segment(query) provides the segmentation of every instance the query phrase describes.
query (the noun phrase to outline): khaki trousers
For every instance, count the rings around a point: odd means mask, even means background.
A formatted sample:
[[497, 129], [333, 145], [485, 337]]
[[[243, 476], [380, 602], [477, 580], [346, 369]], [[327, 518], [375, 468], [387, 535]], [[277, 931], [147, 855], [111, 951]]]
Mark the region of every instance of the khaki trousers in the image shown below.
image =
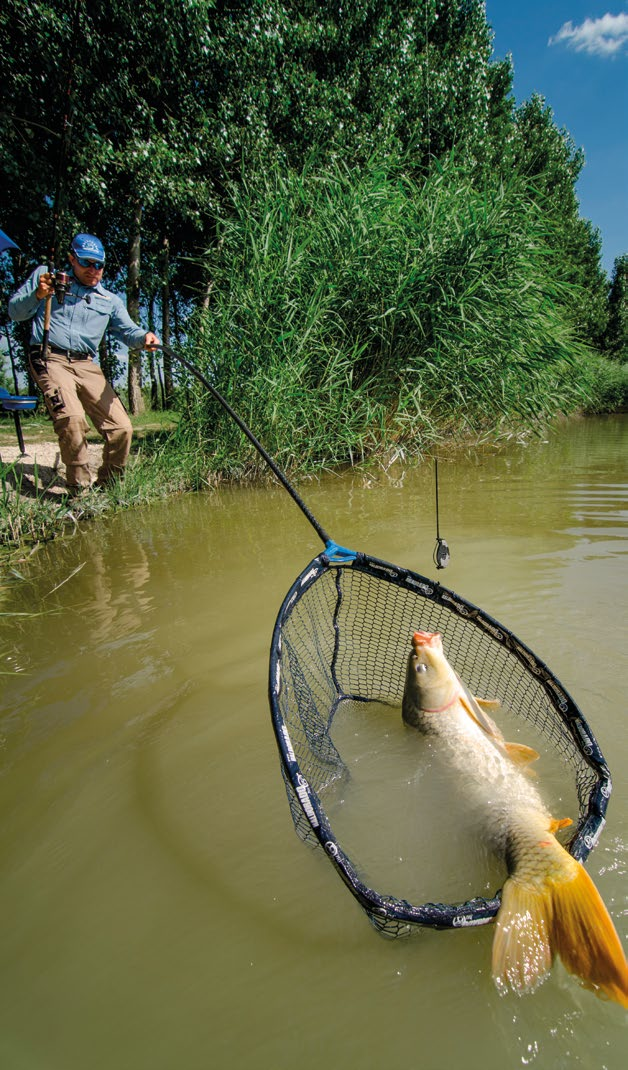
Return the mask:
[[101, 484], [122, 475], [129, 455], [132, 435], [132, 425], [122, 403], [94, 360], [71, 360], [53, 350], [49, 353], [45, 364], [39, 357], [31, 357], [30, 363], [32, 376], [41, 390], [58, 439], [61, 457], [66, 467], [66, 481], [70, 487], [89, 486], [91, 482], [86, 435], [88, 425], [85, 419], [86, 413], [104, 440], [102, 463], [97, 474], [97, 483]]

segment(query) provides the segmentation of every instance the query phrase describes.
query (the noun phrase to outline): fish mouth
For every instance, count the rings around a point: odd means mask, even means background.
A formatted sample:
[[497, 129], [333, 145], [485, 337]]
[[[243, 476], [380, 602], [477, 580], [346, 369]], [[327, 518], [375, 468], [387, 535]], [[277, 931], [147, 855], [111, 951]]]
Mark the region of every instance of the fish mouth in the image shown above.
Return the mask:
[[441, 633], [431, 633], [423, 631], [415, 631], [412, 637], [412, 644], [416, 651], [422, 647], [427, 647], [442, 648], [442, 637]]

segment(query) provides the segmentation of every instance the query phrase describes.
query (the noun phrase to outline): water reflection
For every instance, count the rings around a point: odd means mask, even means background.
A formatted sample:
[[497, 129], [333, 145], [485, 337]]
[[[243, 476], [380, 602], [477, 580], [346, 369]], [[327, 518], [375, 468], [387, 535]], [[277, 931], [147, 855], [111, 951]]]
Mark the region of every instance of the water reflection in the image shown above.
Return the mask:
[[[125, 553], [114, 571], [111, 567], [111, 561], [106, 559], [103, 553], [95, 550], [90, 556], [89, 561], [91, 577], [90, 603], [91, 609], [87, 610], [91, 618], [92, 643], [101, 645], [114, 633], [117, 637], [114, 643], [119, 644], [128, 635], [139, 628], [152, 606], [152, 599], [147, 589], [150, 576], [150, 568], [147, 553], [138, 538], [125, 543]], [[118, 583], [114, 577], [119, 577]]]

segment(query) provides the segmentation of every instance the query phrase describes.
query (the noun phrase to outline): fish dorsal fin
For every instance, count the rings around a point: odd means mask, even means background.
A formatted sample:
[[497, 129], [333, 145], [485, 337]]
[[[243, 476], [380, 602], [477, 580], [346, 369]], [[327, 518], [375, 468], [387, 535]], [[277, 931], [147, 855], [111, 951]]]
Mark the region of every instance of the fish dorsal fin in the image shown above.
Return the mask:
[[538, 752], [532, 748], [524, 744], [508, 742], [504, 744], [506, 751], [513, 762], [518, 765], [527, 765], [532, 762], [537, 760], [540, 756]]

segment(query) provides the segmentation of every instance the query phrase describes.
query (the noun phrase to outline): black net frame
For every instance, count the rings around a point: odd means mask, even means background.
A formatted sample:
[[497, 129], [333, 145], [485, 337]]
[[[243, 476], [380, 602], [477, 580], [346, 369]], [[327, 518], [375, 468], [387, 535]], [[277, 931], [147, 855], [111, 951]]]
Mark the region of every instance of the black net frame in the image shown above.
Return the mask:
[[406, 935], [418, 927], [453, 928], [492, 922], [500, 906], [499, 890], [492, 898], [478, 897], [459, 903], [412, 903], [371, 889], [333, 832], [322, 802], [325, 789], [347, 771], [329, 732], [341, 702], [401, 704], [410, 638], [416, 629], [446, 635], [448, 657], [471, 692], [499, 699], [532, 723], [572, 768], [579, 805], [579, 817], [567, 848], [577, 860], [584, 861], [602, 833], [611, 786], [610, 772], [596, 740], [577, 705], [548, 667], [503, 625], [471, 603], [440, 584], [399, 566], [331, 545], [308, 564], [285, 597], [274, 628], [270, 657], [269, 698], [284, 782], [296, 833], [307, 843], [322, 848], [340, 876], [378, 930], [391, 937]]

